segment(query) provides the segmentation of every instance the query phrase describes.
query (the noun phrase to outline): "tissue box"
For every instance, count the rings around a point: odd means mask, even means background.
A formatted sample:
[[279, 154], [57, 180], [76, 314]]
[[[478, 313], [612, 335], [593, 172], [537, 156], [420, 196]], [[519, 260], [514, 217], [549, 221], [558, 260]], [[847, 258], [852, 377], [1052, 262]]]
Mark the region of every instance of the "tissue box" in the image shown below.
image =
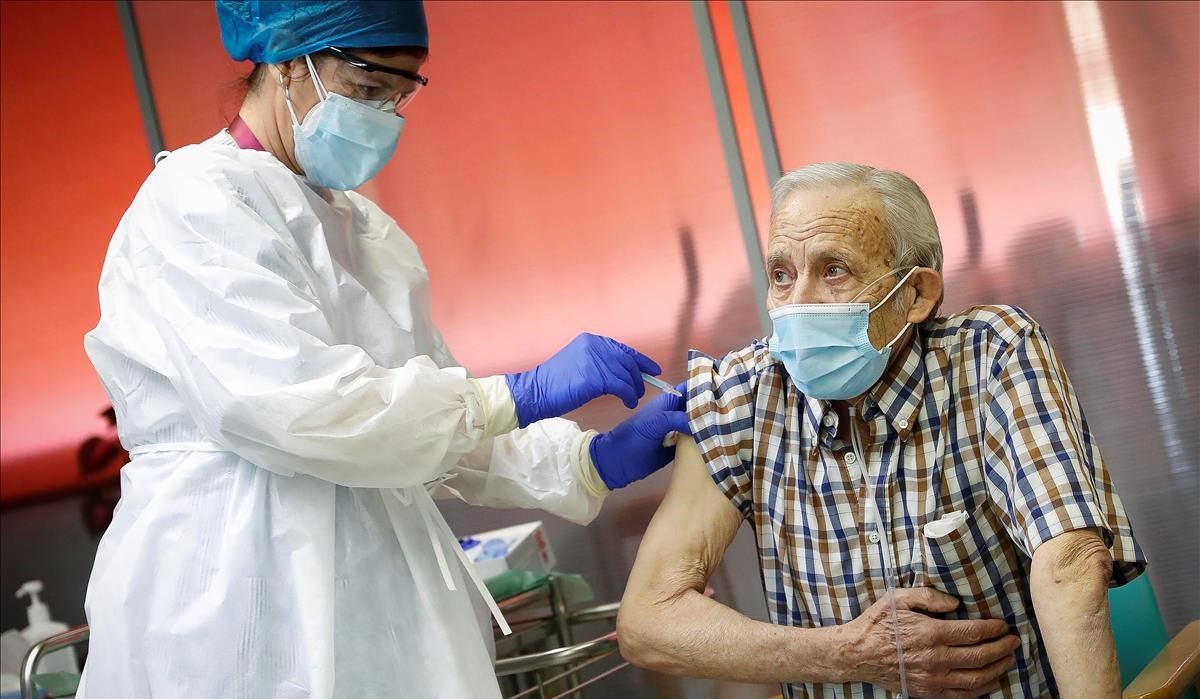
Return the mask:
[[510, 527], [479, 533], [460, 539], [460, 544], [464, 549], [481, 577], [486, 580], [510, 570], [520, 570], [538, 572], [549, 572], [554, 569], [556, 559], [550, 545], [542, 521], [537, 521]]

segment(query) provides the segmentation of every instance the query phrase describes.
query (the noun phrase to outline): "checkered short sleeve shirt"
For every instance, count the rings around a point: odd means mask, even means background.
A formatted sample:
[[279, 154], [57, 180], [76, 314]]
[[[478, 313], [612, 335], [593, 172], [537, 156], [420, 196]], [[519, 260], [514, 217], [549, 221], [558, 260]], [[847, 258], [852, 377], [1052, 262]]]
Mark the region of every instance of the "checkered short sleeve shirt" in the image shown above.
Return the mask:
[[[1144, 570], [1145, 561], [1064, 369], [1039, 326], [1018, 308], [991, 306], [924, 323], [863, 401], [857, 421], [863, 453], [837, 439], [839, 418], [828, 403], [802, 395], [761, 341], [718, 360], [693, 352], [689, 360], [688, 411], [694, 435], [714, 482], [754, 527], [767, 606], [774, 623], [804, 628], [849, 623], [886, 592], [884, 551], [903, 586], [934, 586], [962, 600], [952, 618], [1003, 618], [1021, 638], [1017, 662], [994, 697], [1043, 697], [1057, 694], [1050, 666], [1040, 639], [1028, 590], [1031, 556], [1040, 544], [1067, 531], [1086, 528], [1099, 530], [1113, 555], [1112, 584], [1121, 585]], [[829, 685], [795, 684], [784, 687], [786, 697], [885, 697], [889, 692], [866, 684]], [[879, 531], [868, 501], [872, 494], [887, 531]]]

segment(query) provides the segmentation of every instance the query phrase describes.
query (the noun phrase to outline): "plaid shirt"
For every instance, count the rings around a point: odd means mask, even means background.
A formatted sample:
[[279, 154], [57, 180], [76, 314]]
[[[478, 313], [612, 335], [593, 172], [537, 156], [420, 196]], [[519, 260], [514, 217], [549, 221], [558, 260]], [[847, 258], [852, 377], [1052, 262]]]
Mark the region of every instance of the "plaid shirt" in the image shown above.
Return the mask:
[[[1112, 583], [1120, 585], [1143, 571], [1145, 561], [1064, 370], [1038, 325], [1017, 308], [992, 306], [925, 323], [865, 398], [858, 424], [865, 464], [838, 438], [838, 417], [829, 403], [802, 395], [761, 341], [717, 360], [692, 352], [687, 406], [695, 437], [715, 483], [754, 527], [768, 612], [775, 623], [799, 627], [831, 626], [851, 621], [886, 593], [882, 542], [889, 543], [900, 586], [931, 585], [962, 600], [951, 618], [1003, 618], [1022, 639], [1016, 662], [994, 697], [1044, 697], [1058, 693], [1038, 630], [1029, 590], [1031, 555], [1041, 543], [1070, 530], [1093, 528], [1101, 531], [1114, 560]], [[786, 697], [884, 697], [891, 693], [864, 683], [839, 685], [795, 684], [784, 687]], [[868, 484], [888, 531], [876, 532]], [[942, 536], [924, 526], [952, 513]]]

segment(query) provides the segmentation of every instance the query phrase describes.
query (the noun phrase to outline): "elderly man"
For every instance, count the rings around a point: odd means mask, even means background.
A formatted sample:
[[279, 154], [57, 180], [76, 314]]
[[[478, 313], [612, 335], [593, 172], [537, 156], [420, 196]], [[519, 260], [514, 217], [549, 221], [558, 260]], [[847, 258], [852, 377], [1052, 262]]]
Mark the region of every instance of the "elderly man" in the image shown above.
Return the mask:
[[[767, 266], [773, 335], [718, 360], [692, 354], [687, 409], [695, 437], [680, 440], [672, 483], [643, 540], [623, 601], [618, 630], [624, 655], [638, 665], [677, 674], [784, 685], [785, 696], [887, 696], [905, 687], [912, 696], [1118, 697], [1120, 684], [1107, 606], [1107, 588], [1137, 576], [1146, 565], [1063, 368], [1038, 324], [1013, 307], [979, 307], [949, 318], [933, 317], [942, 295], [942, 253], [936, 223], [923, 192], [905, 175], [854, 164], [830, 163], [809, 166], [784, 176], [775, 187]], [[753, 523], [771, 624], [752, 621], [702, 594], [743, 518]]]

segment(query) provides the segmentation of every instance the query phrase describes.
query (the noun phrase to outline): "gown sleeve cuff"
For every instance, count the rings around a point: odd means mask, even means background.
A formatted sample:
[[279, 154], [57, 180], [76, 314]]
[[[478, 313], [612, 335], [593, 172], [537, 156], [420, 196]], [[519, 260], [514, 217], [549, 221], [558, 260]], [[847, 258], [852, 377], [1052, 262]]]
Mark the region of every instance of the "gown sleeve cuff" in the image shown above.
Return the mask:
[[573, 457], [576, 472], [579, 481], [589, 495], [596, 497], [605, 497], [610, 491], [597, 472], [590, 456], [590, 445], [592, 441], [598, 434], [595, 430], [589, 430], [582, 433], [577, 437]]
[[471, 380], [485, 416], [484, 433], [485, 438], [495, 437], [515, 430], [518, 426], [516, 407], [504, 376], [494, 376]]

